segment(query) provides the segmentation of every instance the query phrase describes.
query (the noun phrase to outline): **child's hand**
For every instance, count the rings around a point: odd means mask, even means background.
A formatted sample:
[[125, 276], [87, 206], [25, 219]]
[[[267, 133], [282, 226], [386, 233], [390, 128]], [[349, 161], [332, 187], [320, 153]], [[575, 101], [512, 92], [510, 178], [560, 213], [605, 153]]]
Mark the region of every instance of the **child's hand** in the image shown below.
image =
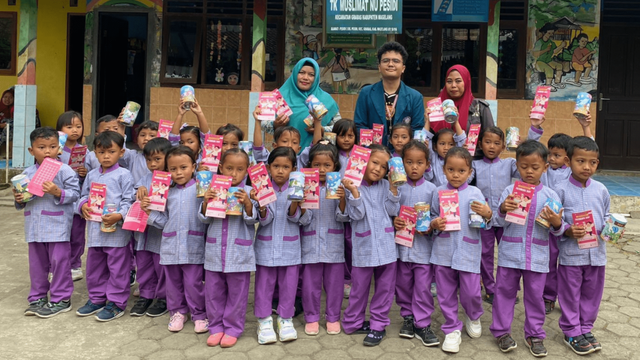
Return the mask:
[[180, 116], [183, 116], [188, 111], [185, 106], [185, 102], [182, 100], [181, 100], [179, 105], [178, 106], [178, 111]]
[[240, 189], [234, 193], [234, 195], [238, 200], [238, 202], [242, 204], [246, 207], [248, 206], [252, 206], [250, 195], [246, 193], [245, 189]]
[[83, 218], [88, 220], [90, 217], [90, 215], [91, 211], [89, 205], [88, 207], [88, 203], [86, 203], [82, 205], [81, 209]]
[[257, 191], [254, 189], [253, 188], [250, 192], [250, 199], [255, 201], [258, 202]]
[[146, 187], [144, 186], [140, 186], [137, 191], [136, 198], [138, 200], [142, 201], [143, 199], [144, 198], [148, 196], [148, 191]]
[[518, 205], [514, 200], [514, 198], [513, 194], [510, 194], [501, 205], [500, 207], [500, 211], [504, 214], [513, 211], [517, 209]]
[[553, 227], [553, 228], [558, 229], [562, 224], [562, 217], [564, 209], [560, 209], [559, 213], [557, 214], [553, 211], [547, 206], [545, 206], [542, 210], [540, 214], [541, 218], [548, 221]]
[[258, 105], [257, 105], [254, 110], [253, 115], [254, 119], [256, 122], [260, 122], [261, 120], [258, 119], [258, 117], [261, 113], [261, 107]]
[[208, 203], [209, 201], [215, 197], [215, 193], [213, 189], [209, 189], [205, 192], [204, 197], [204, 203]]
[[23, 204], [24, 203], [23, 199], [23, 195], [22, 193], [18, 193], [15, 189], [13, 189], [13, 193], [15, 201], [19, 204]]
[[430, 124], [429, 115], [431, 111], [430, 110], [427, 106], [425, 109], [424, 118], [424, 124], [425, 122], [424, 128], [425, 130], [430, 131]]
[[390, 180], [389, 183], [389, 189], [393, 194], [394, 196], [398, 196], [398, 190], [396, 185], [394, 185]]
[[197, 171], [210, 171], [208, 166], [207, 166], [200, 164], [197, 169]]
[[338, 196], [340, 201], [341, 200], [344, 199], [346, 194], [343, 186], [338, 187], [338, 188], [336, 192], [336, 196]]
[[284, 114], [281, 114], [277, 116], [274, 123], [274, 129], [275, 127], [286, 126], [289, 122], [289, 118], [288, 116]]
[[77, 173], [79, 176], [80, 177], [86, 177], [87, 173], [87, 169], [83, 166], [79, 166], [81, 167], [77, 168]]
[[203, 112], [201, 107], [200, 107], [198, 102], [196, 98], [195, 101], [191, 102], [190, 108], [193, 113], [197, 116], [197, 115], [201, 115]]
[[479, 215], [483, 217], [485, 219], [491, 219], [492, 215], [492, 211], [490, 207], [489, 207], [487, 203], [481, 204], [478, 202], [474, 201], [471, 205], [471, 209]]
[[584, 226], [581, 226], [571, 225], [570, 228], [565, 231], [565, 235], [570, 238], [579, 239], [585, 236], [586, 232]]
[[59, 189], [57, 185], [50, 181], [48, 181], [43, 183], [42, 187], [44, 192], [52, 195], [56, 197], [60, 197], [62, 193], [60, 189]]
[[342, 179], [342, 184], [344, 187], [346, 189], [350, 191], [355, 198], [357, 193], [358, 194], [359, 194], [357, 188], [351, 180], [344, 178], [346, 179]]
[[140, 204], [142, 210], [148, 215], [149, 215], [151, 211], [147, 208], [150, 206], [150, 198], [147, 196], [142, 197], [144, 198], [139, 199], [141, 203]]
[[405, 229], [406, 225], [406, 224], [405, 220], [399, 217], [395, 217], [393, 223], [395, 230], [398, 231]]
[[102, 221], [105, 227], [107, 227], [111, 226], [115, 224], [119, 221], [122, 220], [122, 215], [118, 213], [114, 213], [110, 214], [107, 214], [102, 216]]
[[590, 111], [583, 119], [579, 117], [575, 117], [583, 128], [588, 127], [590, 127], [592, 120], [590, 113]]
[[124, 107], [123, 107], [117, 118], [118, 123], [119, 122], [122, 122], [122, 119], [126, 108]]
[[540, 128], [543, 123], [544, 123], [546, 119], [544, 115], [543, 115], [541, 119], [538, 119], [530, 118], [531, 125], [536, 128]]
[[432, 229], [438, 230], [440, 231], [444, 231], [446, 226], [446, 219], [442, 218], [443, 217], [439, 217], [432, 220], [430, 225]]

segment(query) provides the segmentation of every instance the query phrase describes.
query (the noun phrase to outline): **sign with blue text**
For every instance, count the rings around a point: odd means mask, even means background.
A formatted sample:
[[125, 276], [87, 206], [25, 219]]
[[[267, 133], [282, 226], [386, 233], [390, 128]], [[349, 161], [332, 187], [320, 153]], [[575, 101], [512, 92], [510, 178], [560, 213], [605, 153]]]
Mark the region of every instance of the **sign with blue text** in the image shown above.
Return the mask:
[[489, 12], [489, 0], [432, 0], [432, 21], [437, 22], [488, 22]]
[[325, 17], [324, 26], [326, 34], [400, 34], [402, 31], [402, 0], [326, 0], [325, 9]]

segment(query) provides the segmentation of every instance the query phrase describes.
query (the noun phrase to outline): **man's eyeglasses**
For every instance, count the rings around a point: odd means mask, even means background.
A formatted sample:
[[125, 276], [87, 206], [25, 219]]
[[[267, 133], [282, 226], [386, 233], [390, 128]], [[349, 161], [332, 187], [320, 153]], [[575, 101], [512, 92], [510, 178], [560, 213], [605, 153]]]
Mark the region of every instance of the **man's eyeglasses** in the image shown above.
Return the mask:
[[385, 58], [381, 59], [381, 61], [382, 64], [387, 64], [391, 62], [393, 62], [395, 64], [401, 64], [402, 62], [402, 60], [401, 59], [393, 58]]

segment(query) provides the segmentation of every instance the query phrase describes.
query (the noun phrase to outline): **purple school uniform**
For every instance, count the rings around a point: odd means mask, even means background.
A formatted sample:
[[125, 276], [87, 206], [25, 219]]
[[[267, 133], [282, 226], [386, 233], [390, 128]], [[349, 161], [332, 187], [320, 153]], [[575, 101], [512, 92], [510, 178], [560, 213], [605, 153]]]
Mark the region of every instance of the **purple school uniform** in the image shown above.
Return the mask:
[[[346, 222], [344, 225], [344, 238], [345, 242], [344, 251], [345, 258], [344, 269], [344, 283], [350, 286], [351, 282], [352, 256], [352, 251], [351, 228], [350, 223]], [[339, 150], [340, 173], [343, 177], [347, 166], [349, 158], [349, 153], [342, 150]]]
[[288, 187], [286, 183], [281, 187], [274, 183], [273, 185], [277, 196], [277, 201], [266, 206], [266, 217], [262, 218], [258, 215], [260, 224], [256, 233], [255, 252], [256, 261], [255, 294], [255, 317], [262, 318], [271, 315], [271, 304], [276, 282], [278, 282], [279, 299], [278, 314], [283, 318], [291, 318], [294, 313], [294, 304], [297, 288], [299, 266], [301, 262], [300, 228], [298, 223], [301, 215], [301, 209], [297, 210], [292, 217], [288, 214], [291, 203], [287, 198], [288, 194]]
[[[92, 170], [100, 168], [101, 166], [94, 151], [89, 151], [85, 158], [85, 166], [88, 174]], [[125, 169], [129, 170], [131, 165], [133, 156], [136, 154], [136, 151], [129, 149], [124, 146], [125, 152], [122, 158], [119, 159], [118, 164]]]
[[[444, 158], [439, 155], [435, 149], [433, 145], [433, 141], [434, 135], [431, 131], [427, 131], [426, 136], [426, 143], [429, 148], [430, 152], [430, 164], [429, 171], [425, 173], [427, 180], [431, 181], [436, 187], [447, 184], [447, 180], [443, 170], [444, 162]], [[467, 138], [466, 133], [460, 135], [454, 134], [453, 138], [456, 145], [460, 147], [463, 146]]]
[[[64, 300], [70, 300], [73, 290], [70, 268], [70, 243], [71, 225], [74, 212], [74, 202], [78, 199], [80, 191], [77, 174], [68, 166], [63, 164], [53, 180], [54, 184], [61, 190], [61, 196], [58, 198], [46, 193], [41, 197], [34, 196], [34, 200], [23, 204], [14, 203], [17, 210], [24, 209], [24, 218], [25, 240], [28, 244], [29, 250], [29, 270], [31, 285], [28, 297], [29, 302], [35, 301], [41, 298], [47, 298], [47, 292], [51, 295], [50, 302], [58, 302]], [[37, 163], [24, 170], [22, 174], [32, 179], [39, 167]], [[49, 272], [53, 273], [53, 279], [50, 284], [47, 278]]]
[[[479, 229], [469, 227], [469, 203], [476, 200], [483, 200], [484, 198], [480, 190], [473, 186], [463, 184], [458, 189], [461, 230], [446, 232], [434, 231], [433, 238], [433, 243], [430, 261], [435, 266], [435, 274], [438, 291], [437, 296], [445, 321], [441, 328], [445, 335], [462, 328], [462, 323], [458, 318], [458, 288], [460, 291], [460, 302], [471, 320], [477, 320], [483, 314], [480, 284], [480, 267], [482, 247], [481, 246]], [[440, 214], [440, 208], [438, 191], [454, 189], [448, 183], [437, 188], [432, 199], [431, 208], [432, 218], [438, 218]]]
[[129, 169], [134, 180], [134, 184], [136, 184], [142, 180], [145, 176], [152, 173], [148, 168], [146, 163], [146, 159], [143, 152], [131, 151], [131, 154], [128, 160], [129, 164], [128, 170]]
[[[498, 249], [498, 278], [493, 305], [502, 310], [493, 312], [493, 322], [490, 329], [494, 336], [498, 337], [511, 332], [511, 326], [516, 297], [521, 277], [523, 278], [524, 292], [524, 303], [526, 312], [524, 332], [526, 338], [530, 337], [545, 338], [546, 334], [543, 328], [545, 317], [545, 307], [542, 295], [549, 266], [549, 248], [550, 234], [560, 235], [563, 227], [546, 229], [536, 224], [535, 220], [539, 213], [543, 210], [545, 201], [549, 198], [560, 201], [556, 192], [540, 183], [535, 189], [535, 195], [532, 199], [530, 208], [525, 225], [519, 225], [505, 221], [506, 214], [501, 213], [499, 209], [497, 215], [493, 218], [494, 226], [504, 227], [504, 233]], [[513, 191], [514, 185], [510, 185], [503, 192], [500, 199], [501, 204]]]
[[395, 287], [397, 252], [394, 239], [394, 229], [390, 216], [397, 216], [400, 208], [400, 193], [396, 197], [389, 189], [389, 183], [386, 178], [369, 185], [365, 180], [359, 188], [360, 197], [356, 199], [349, 191], [346, 192], [347, 200], [347, 212], [351, 220], [353, 249], [352, 250], [352, 287], [348, 305], [344, 312], [343, 327], [348, 334], [353, 332], [362, 327], [365, 317], [365, 313], [369, 297], [369, 291], [372, 277], [374, 277], [376, 285], [374, 294], [369, 307], [371, 329], [381, 331], [390, 323], [388, 316], [393, 300]]
[[[558, 298], [562, 311], [559, 321], [559, 326], [565, 335], [573, 337], [590, 332], [597, 317], [604, 287], [606, 259], [606, 243], [598, 238], [598, 247], [587, 249], [579, 249], [577, 241], [566, 236], [562, 236], [559, 242], [558, 291]], [[557, 191], [564, 208], [563, 219], [563, 231], [567, 230], [572, 222], [572, 214], [584, 211], [591, 210], [595, 221], [594, 228], [599, 234], [609, 216], [610, 196], [606, 187], [601, 183], [592, 179], [588, 180], [585, 187], [571, 176], [567, 181], [558, 184]]]

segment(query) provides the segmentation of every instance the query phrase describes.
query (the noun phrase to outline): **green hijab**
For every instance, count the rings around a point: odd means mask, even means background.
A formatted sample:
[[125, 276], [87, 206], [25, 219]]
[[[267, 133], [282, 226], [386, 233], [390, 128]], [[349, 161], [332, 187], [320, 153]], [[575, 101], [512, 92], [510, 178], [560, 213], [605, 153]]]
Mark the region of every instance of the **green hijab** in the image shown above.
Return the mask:
[[[313, 138], [312, 134], [306, 132], [307, 125], [304, 123], [304, 119], [309, 115], [309, 111], [305, 101], [309, 95], [314, 95], [324, 104], [328, 111], [326, 115], [322, 118], [322, 125], [327, 126], [338, 111], [338, 106], [334, 99], [326, 92], [320, 88], [320, 70], [316, 61], [310, 58], [302, 58], [295, 66], [292, 71], [291, 75], [279, 89], [280, 92], [294, 113], [290, 117], [289, 125], [298, 129], [301, 135], [301, 151], [311, 144]], [[313, 66], [315, 73], [315, 78], [311, 88], [307, 91], [301, 91], [297, 85], [297, 76], [304, 64]]]

